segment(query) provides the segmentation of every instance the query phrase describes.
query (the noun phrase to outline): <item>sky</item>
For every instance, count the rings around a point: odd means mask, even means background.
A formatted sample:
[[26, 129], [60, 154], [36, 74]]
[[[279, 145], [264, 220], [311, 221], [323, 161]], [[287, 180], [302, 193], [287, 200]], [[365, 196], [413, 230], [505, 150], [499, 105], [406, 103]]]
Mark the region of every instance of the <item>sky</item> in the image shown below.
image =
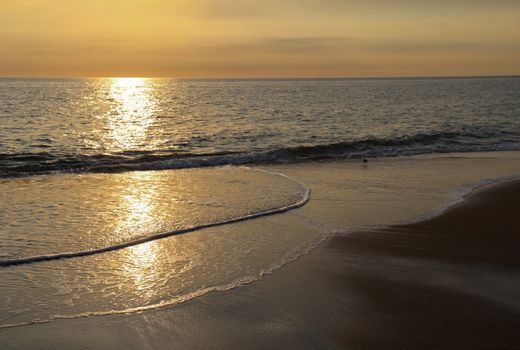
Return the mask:
[[0, 0], [0, 76], [50, 76], [207, 77], [330, 77], [490, 75], [520, 75], [520, 0], [261, 0]]

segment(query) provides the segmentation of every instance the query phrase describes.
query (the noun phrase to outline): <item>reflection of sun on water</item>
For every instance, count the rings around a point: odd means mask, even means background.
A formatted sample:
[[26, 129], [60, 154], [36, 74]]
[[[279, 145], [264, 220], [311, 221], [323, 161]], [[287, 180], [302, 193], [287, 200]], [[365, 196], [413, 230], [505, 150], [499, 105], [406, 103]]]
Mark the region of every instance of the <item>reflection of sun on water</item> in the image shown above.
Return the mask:
[[[146, 188], [138, 188], [129, 186], [127, 189], [127, 193], [123, 194], [121, 198], [124, 206], [124, 211], [127, 216], [122, 224], [123, 228], [127, 230], [141, 231], [143, 226], [149, 225], [153, 223], [153, 219], [152, 215], [154, 210], [153, 195], [153, 188], [148, 187]], [[147, 186], [147, 183], [138, 183], [142, 186]]]
[[[139, 151], [152, 149], [155, 145], [156, 139], [149, 129], [155, 123], [154, 110], [156, 106], [152, 95], [153, 91], [151, 83], [148, 79], [140, 78], [114, 78], [109, 81], [108, 95], [109, 111], [105, 116], [105, 148], [111, 152]], [[128, 172], [121, 178], [118, 208], [119, 214], [116, 225], [116, 232], [117, 241], [126, 241], [146, 236], [161, 231], [162, 227], [161, 203], [159, 191], [163, 190], [158, 173], [152, 172]], [[133, 290], [140, 299], [147, 299], [155, 297], [154, 285], [160, 279], [158, 261], [163, 245], [154, 241], [126, 248], [125, 260], [121, 267], [124, 274], [128, 280], [129, 292]]]
[[155, 288], [153, 288], [159, 277], [158, 268], [158, 252], [160, 247], [156, 241], [137, 245], [128, 249], [127, 261], [123, 268], [123, 270], [127, 276], [131, 279], [135, 288], [138, 293], [140, 298], [145, 299], [153, 297], [155, 294]]
[[[117, 230], [118, 235], [130, 235], [129, 239], [139, 237], [149, 234], [158, 229], [160, 218], [159, 212], [160, 204], [158, 198], [160, 187], [156, 180], [157, 173], [152, 172], [130, 172], [125, 174], [125, 180], [127, 184], [125, 188], [125, 192], [121, 195], [120, 209], [122, 214], [117, 223]], [[123, 269], [125, 273], [132, 281], [135, 287], [140, 293], [140, 297], [152, 297], [154, 293], [152, 286], [153, 282], [157, 277], [157, 258], [160, 248], [158, 242], [150, 242], [130, 247], [127, 251], [126, 259]]]
[[153, 112], [154, 104], [151, 99], [151, 88], [150, 83], [147, 79], [141, 78], [115, 78], [110, 81], [109, 95], [114, 104], [107, 119], [109, 131], [108, 137], [111, 151], [139, 150], [143, 148], [149, 148], [146, 142], [150, 142], [148, 135], [148, 129], [153, 123]]

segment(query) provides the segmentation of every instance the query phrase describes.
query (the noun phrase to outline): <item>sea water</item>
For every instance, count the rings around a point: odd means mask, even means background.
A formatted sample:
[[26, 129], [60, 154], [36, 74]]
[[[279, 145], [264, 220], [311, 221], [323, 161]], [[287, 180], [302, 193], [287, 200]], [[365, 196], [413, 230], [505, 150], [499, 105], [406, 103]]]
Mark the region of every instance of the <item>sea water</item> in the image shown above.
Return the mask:
[[278, 162], [341, 157], [345, 158], [463, 151], [520, 150], [520, 77], [488, 77], [480, 78], [365, 79], [222, 80], [130, 79], [0, 79], [0, 176], [16, 176], [53, 171], [114, 171], [142, 169], [165, 169], [260, 162]]
[[[255, 281], [310, 250], [333, 233], [343, 233], [364, 227], [413, 220], [427, 213], [432, 214], [461, 199], [461, 189], [520, 174], [518, 152], [497, 152], [518, 150], [520, 144], [518, 78], [454, 78], [450, 79], [218, 80], [81, 79], [0, 79], [0, 135], [0, 261], [5, 263], [0, 269], [0, 327], [7, 328], [57, 320], [139, 312], [174, 305], [214, 291], [223, 291]], [[369, 157], [368, 167], [362, 166], [359, 157]]]

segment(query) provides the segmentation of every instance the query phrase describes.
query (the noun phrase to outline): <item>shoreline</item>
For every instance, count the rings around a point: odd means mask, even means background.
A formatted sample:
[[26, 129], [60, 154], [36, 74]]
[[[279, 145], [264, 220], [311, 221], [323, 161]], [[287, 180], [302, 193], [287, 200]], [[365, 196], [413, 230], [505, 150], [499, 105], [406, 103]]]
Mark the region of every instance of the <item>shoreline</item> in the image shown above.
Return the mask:
[[[210, 161], [206, 164], [207, 156], [195, 154], [191, 156], [176, 159], [189, 162], [184, 165], [175, 165], [165, 166], [163, 160], [139, 163], [125, 163], [109, 165], [87, 165], [77, 168], [57, 169], [38, 171], [4, 173], [0, 174], [0, 181], [22, 179], [37, 177], [103, 174], [122, 174], [132, 172], [144, 172], [185, 170], [194, 169], [216, 169], [224, 167], [243, 167], [253, 169], [265, 169], [288, 165], [295, 166], [313, 164], [324, 164], [337, 162], [358, 163], [364, 159], [376, 161], [419, 157], [426, 158], [432, 157], [441, 158], [454, 158], [458, 156], [470, 157], [474, 156], [479, 157], [483, 155], [506, 154], [516, 154], [520, 152], [520, 147], [494, 147], [489, 148], [481, 147], [444, 150], [435, 150], [429, 149], [422, 152], [396, 152], [385, 154], [375, 154], [362, 152], [348, 155], [335, 154], [327, 156], [293, 158], [273, 160], [254, 160], [222, 162], [216, 162]], [[225, 154], [216, 153], [213, 157], [248, 157], [252, 154], [245, 152], [237, 152]], [[262, 157], [270, 153], [284, 151], [281, 149], [276, 150], [263, 151], [256, 155]], [[337, 144], [308, 146], [310, 148], [320, 148], [341, 145]], [[370, 142], [371, 140], [361, 140], [352, 142]], [[192, 166], [189, 161], [195, 161]], [[307, 146], [299, 146], [303, 149]], [[198, 161], [202, 160], [202, 164]]]
[[242, 167], [250, 171], [265, 172], [271, 175], [282, 177], [292, 181], [302, 187], [302, 198], [294, 203], [280, 207], [252, 213], [237, 217], [219, 221], [201, 224], [189, 227], [163, 232], [153, 234], [143, 237], [112, 245], [88, 250], [64, 252], [8, 259], [0, 259], [0, 268], [51, 261], [53, 260], [70, 259], [106, 253], [123, 249], [177, 235], [190, 233], [208, 228], [216, 227], [250, 220], [262, 217], [266, 217], [283, 213], [299, 208], [305, 205], [310, 199], [311, 190], [304, 184], [298, 180], [285, 175], [254, 168]]
[[[290, 256], [281, 261], [275, 263], [260, 272], [257, 278], [249, 277], [223, 285], [214, 286], [195, 294], [194, 296], [186, 295], [172, 302], [156, 305], [149, 305], [123, 310], [112, 310], [108, 312], [90, 313], [75, 315], [59, 315], [55, 318], [48, 320], [36, 320], [14, 324], [1, 325], [0, 330], [14, 328], [39, 325], [62, 320], [74, 320], [89, 317], [104, 317], [118, 315], [124, 315], [173, 308], [182, 304], [204, 297], [209, 294], [223, 293], [262, 281], [267, 277], [276, 273], [287, 265], [296, 262], [301, 258], [305, 257], [337, 237], [343, 237], [353, 234], [359, 234], [368, 233], [374, 230], [387, 230], [395, 227], [419, 225], [430, 220], [434, 220], [451, 210], [460, 206], [464, 206], [466, 202], [479, 192], [496, 186], [505, 185], [512, 182], [520, 182], [520, 176], [512, 176], [483, 179], [475, 183], [468, 184], [462, 187], [453, 194], [452, 198], [440, 208], [421, 214], [417, 217], [412, 217], [405, 221], [396, 225], [377, 225], [373, 227], [359, 228], [358, 230], [339, 232], [331, 232], [318, 239], [308, 247], [299, 252], [294, 256]], [[233, 220], [226, 224], [230, 224], [260, 217], [282, 214], [292, 209], [304, 206], [310, 199], [311, 190], [298, 180], [287, 177], [305, 187], [306, 194], [300, 202], [271, 214], [260, 213], [243, 219]], [[68, 259], [65, 255], [74, 254], [71, 258], [87, 256], [92, 254], [77, 255], [77, 253], [63, 253], [59, 257], [45, 256], [40, 260], [35, 260], [19, 262], [6, 262], [0, 261], [0, 268], [57, 260], [64, 258]], [[153, 237], [146, 238], [145, 242], [159, 240], [173, 235], [167, 232], [159, 238]], [[116, 249], [103, 249], [103, 253], [126, 248], [117, 247]], [[245, 167], [252, 170], [266, 172], [262, 169]], [[280, 173], [270, 172], [278, 176], [288, 177]], [[129, 247], [140, 243], [129, 242]], [[211, 224], [211, 227], [223, 225], [219, 224]], [[186, 232], [191, 232], [191, 227]]]
[[[501, 215], [504, 230], [497, 244], [493, 245], [493, 239], [481, 232], [478, 242], [467, 244], [472, 232], [439, 235], [444, 231], [466, 226], [476, 229], [485, 228], [478, 220], [497, 218], [494, 213], [512, 213], [518, 206], [514, 200], [520, 195], [520, 180], [503, 180], [493, 183], [467, 187], [474, 188], [469, 195], [458, 194], [460, 200], [438, 215], [419, 222], [404, 224], [393, 223], [333, 236], [307, 254], [302, 256], [258, 281], [222, 292], [210, 293], [173, 306], [131, 314], [56, 320], [49, 323], [0, 330], [0, 339], [9, 348], [20, 349], [38, 346], [42, 348], [72, 348], [71, 344], [86, 348], [201, 348], [260, 348], [270, 347], [344, 349], [433, 348], [460, 349], [487, 348], [491, 349], [519, 347], [520, 341], [513, 331], [520, 325], [520, 292], [520, 278], [516, 269], [520, 264], [516, 257], [515, 245], [520, 242], [511, 234], [518, 227], [513, 215]], [[322, 206], [326, 213], [330, 208], [325, 205], [322, 187], [315, 197], [295, 215], [290, 213], [259, 220], [257, 226], [282, 224], [285, 216], [305, 217]], [[349, 210], [341, 201], [339, 215], [343, 215]], [[464, 220], [453, 219], [454, 213], [463, 213]], [[309, 172], [305, 166], [292, 167], [298, 171]], [[509, 249], [509, 255], [503, 254], [504, 242]], [[320, 171], [343, 164], [329, 164]], [[286, 174], [308, 183], [293, 173]], [[374, 216], [379, 211], [375, 208], [369, 212]], [[100, 334], [94, 340], [91, 333]], [[274, 169], [282, 172], [283, 166]], [[481, 210], [477, 216], [473, 210]], [[362, 170], [364, 176], [371, 174]]]
[[[345, 349], [512, 349], [520, 347], [520, 291], [520, 248], [520, 222], [510, 213], [519, 208], [515, 201], [520, 195], [520, 179], [484, 187], [472, 195], [463, 203], [449, 209], [439, 216], [417, 223], [391, 226], [378, 230], [333, 236], [312, 252], [260, 281], [229, 292], [208, 295], [202, 300], [194, 300], [178, 306], [181, 316], [192, 307], [198, 307], [209, 315], [204, 325], [220, 325], [217, 332], [208, 331], [210, 342], [221, 342], [231, 348], [247, 347], [260, 350], [266, 347]], [[503, 226], [497, 240], [488, 230], [503, 221]], [[190, 337], [187, 344], [194, 349], [201, 348], [195, 338]], [[161, 316], [168, 317], [164, 309]]]

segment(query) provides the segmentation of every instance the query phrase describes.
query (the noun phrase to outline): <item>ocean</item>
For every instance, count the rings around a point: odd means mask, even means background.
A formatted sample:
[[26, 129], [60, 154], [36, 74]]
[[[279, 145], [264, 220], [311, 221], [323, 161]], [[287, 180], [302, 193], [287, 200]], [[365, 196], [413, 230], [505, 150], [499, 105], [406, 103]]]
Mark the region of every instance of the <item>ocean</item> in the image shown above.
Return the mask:
[[431, 153], [514, 150], [520, 149], [520, 77], [487, 77], [479, 78], [332, 79], [212, 80], [144, 79], [0, 79], [0, 177], [10, 177], [52, 172], [79, 172], [190, 168], [216, 165], [303, 161], [311, 159], [373, 157]]
[[333, 235], [432, 216], [459, 201], [476, 186], [520, 175], [520, 103], [520, 77], [487, 77], [481, 78], [323, 79], [214, 79], [210, 80], [121, 78], [115, 79], [0, 79], [0, 331], [60, 320], [70, 321], [108, 315], [127, 315], [167, 308], [212, 292], [224, 292], [259, 280], [304, 255]]

